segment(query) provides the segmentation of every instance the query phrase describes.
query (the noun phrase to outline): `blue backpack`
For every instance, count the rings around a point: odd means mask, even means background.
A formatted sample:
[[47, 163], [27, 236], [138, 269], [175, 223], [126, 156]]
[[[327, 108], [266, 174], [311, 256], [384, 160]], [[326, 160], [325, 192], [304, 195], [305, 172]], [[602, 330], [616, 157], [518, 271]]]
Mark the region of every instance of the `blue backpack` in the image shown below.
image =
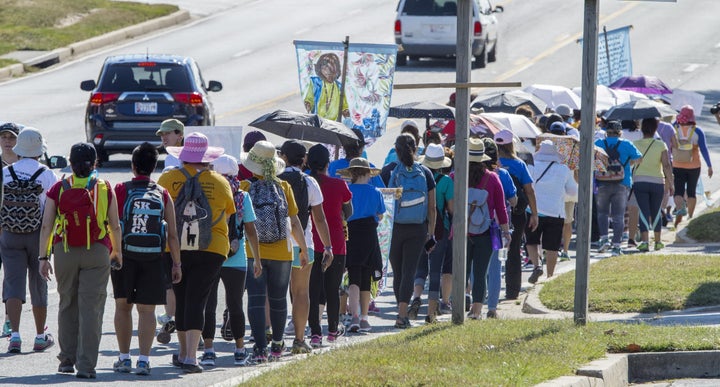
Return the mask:
[[124, 183], [127, 194], [121, 220], [122, 240], [123, 255], [129, 257], [137, 259], [159, 259], [165, 247], [166, 239], [166, 224], [164, 220], [164, 212], [163, 191], [156, 183], [148, 181], [130, 181]]
[[420, 224], [425, 222], [427, 218], [428, 208], [428, 194], [427, 183], [424, 171], [421, 165], [415, 162], [410, 169], [399, 162], [392, 172], [389, 183], [389, 188], [402, 188], [402, 192], [400, 200], [396, 201], [395, 205], [394, 222], [401, 224]]

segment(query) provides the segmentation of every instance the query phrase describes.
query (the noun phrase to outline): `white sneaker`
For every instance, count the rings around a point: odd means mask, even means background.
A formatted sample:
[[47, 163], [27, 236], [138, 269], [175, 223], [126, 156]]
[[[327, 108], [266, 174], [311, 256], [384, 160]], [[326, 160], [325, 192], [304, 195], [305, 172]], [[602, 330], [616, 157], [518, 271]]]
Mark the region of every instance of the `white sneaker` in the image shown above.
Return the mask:
[[295, 334], [295, 330], [294, 323], [292, 319], [290, 319], [287, 324], [284, 330], [284, 334], [290, 336], [291, 336]]

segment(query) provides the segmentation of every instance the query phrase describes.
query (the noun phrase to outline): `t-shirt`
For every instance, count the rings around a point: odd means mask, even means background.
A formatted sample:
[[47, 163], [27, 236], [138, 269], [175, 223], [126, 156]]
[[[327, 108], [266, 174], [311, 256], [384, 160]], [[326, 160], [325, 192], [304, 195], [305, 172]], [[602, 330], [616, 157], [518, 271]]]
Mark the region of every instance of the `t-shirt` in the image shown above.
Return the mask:
[[506, 200], [513, 198], [517, 195], [517, 189], [514, 184], [513, 180], [508, 171], [503, 168], [497, 168], [495, 171], [500, 179], [503, 189], [504, 195]]
[[[14, 172], [20, 180], [24, 180], [28, 179], [37, 172], [37, 170], [44, 166], [44, 165], [32, 158], [22, 158], [13, 164], [12, 164]], [[44, 208], [47, 190], [48, 191], [59, 179], [52, 170], [46, 167], [45, 171], [40, 174], [35, 180], [43, 186], [43, 191], [39, 197], [41, 212]], [[9, 167], [3, 167], [3, 184], [6, 185], [12, 181], [13, 179], [9, 171]]]
[[[320, 176], [318, 182], [320, 186], [324, 199], [322, 204], [329, 230], [333, 253], [335, 255], [346, 255], [345, 235], [343, 229], [342, 204], [351, 201], [352, 195], [347, 184], [344, 180], [327, 176]], [[315, 251], [323, 251], [325, 247], [320, 238], [315, 227], [313, 230], [313, 239]]]
[[173, 168], [182, 167], [182, 162], [175, 156], [171, 154], [167, 154], [164, 163], [164, 167], [163, 172], [167, 171]]
[[508, 171], [511, 175], [516, 177], [520, 182], [523, 185], [530, 183], [533, 183], [533, 180], [529, 173], [527, 165], [521, 160], [513, 158], [504, 158], [500, 157], [499, 160], [500, 165]]
[[634, 144], [640, 152], [644, 152], [642, 160], [635, 169], [633, 178], [636, 179], [642, 176], [658, 178], [661, 183], [664, 175], [661, 157], [663, 151], [668, 151], [664, 141], [652, 138], [654, 139], [642, 139], [634, 141]]
[[[323, 204], [324, 198], [318, 183], [314, 178], [306, 174], [305, 177], [307, 182], [308, 196], [308, 205], [311, 207]], [[304, 232], [305, 239], [307, 247], [314, 250], [313, 237], [313, 222], [308, 219], [307, 226]], [[298, 168], [288, 167], [284, 171], [300, 171]], [[292, 237], [292, 243], [294, 247], [298, 246], [297, 242]]]
[[[239, 240], [239, 247], [236, 253], [228, 258], [222, 265], [224, 267], [229, 267], [241, 269], [247, 269], [246, 240], [246, 239], [243, 235], [243, 238]], [[250, 196], [247, 192], [244, 194], [243, 205], [243, 212], [242, 223], [250, 223], [255, 221], [256, 217]], [[240, 227], [244, 227], [241, 224]]]
[[[436, 206], [440, 212], [440, 213], [444, 213], [446, 203], [454, 198], [454, 182], [450, 177], [446, 175], [442, 175], [436, 183]], [[443, 220], [443, 224], [446, 229], [450, 229], [450, 221], [446, 216]], [[438, 180], [439, 173], [434, 173], [434, 178]], [[435, 222], [439, 221], [437, 218]]]
[[[200, 183], [212, 210], [212, 217], [213, 221], [222, 216], [222, 219], [214, 224], [211, 231], [211, 240], [209, 246], [205, 251], [215, 253], [226, 257], [229, 250], [228, 227], [227, 218], [236, 212], [234, 201], [229, 183], [225, 177], [213, 171], [203, 171], [199, 178]], [[173, 200], [176, 200], [186, 180], [185, 176], [179, 167], [162, 173], [158, 180], [158, 184], [166, 188]], [[192, 176], [199, 173], [196, 169], [186, 165], [182, 167]]]
[[[632, 142], [616, 137], [611, 136], [603, 140], [596, 140], [595, 145], [596, 145], [606, 150], [605, 143], [607, 143], [607, 148], [614, 148], [617, 143], [621, 142], [617, 149], [619, 153], [619, 160], [624, 166], [624, 177], [622, 184], [628, 187], [631, 187], [632, 181], [630, 160], [640, 159], [642, 155]], [[597, 182], [600, 184], [613, 184], [611, 183]]]
[[386, 211], [385, 203], [381, 192], [374, 186], [370, 184], [350, 184], [349, 189], [352, 194], [353, 214], [348, 220], [348, 222], [369, 217], [373, 217], [377, 222], [378, 220], [377, 214], [384, 214]]
[[[259, 247], [261, 259], [287, 261], [291, 261], [293, 258], [291, 246], [293, 246], [285, 239], [272, 243], [260, 243]], [[282, 189], [288, 204], [288, 216], [291, 217], [298, 214], [298, 210], [292, 189], [289, 183], [279, 179], [279, 183]], [[244, 180], [240, 182], [240, 188], [244, 191], [248, 192], [251, 184], [250, 180]], [[246, 245], [246, 253], [248, 258], [254, 258], [249, 246], [250, 245]], [[263, 179], [262, 176], [255, 175], [253, 176], [259, 179]], [[290, 236], [290, 230], [288, 230], [288, 236]]]
[[[344, 179], [346, 183], [350, 184], [350, 179], [345, 179], [337, 173], [338, 170], [348, 168], [349, 166], [349, 159], [340, 159], [334, 161], [329, 164], [328, 169], [328, 176], [333, 177]], [[385, 188], [385, 184], [383, 183], [382, 179], [379, 175], [371, 177], [370, 184], [378, 188]], [[376, 168], [371, 162], [369, 167]]]

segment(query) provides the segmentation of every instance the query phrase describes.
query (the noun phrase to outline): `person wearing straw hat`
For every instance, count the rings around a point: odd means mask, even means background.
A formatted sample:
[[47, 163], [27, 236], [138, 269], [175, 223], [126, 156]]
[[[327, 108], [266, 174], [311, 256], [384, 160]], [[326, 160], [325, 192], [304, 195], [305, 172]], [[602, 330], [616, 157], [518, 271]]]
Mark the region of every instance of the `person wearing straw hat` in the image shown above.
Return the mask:
[[[437, 242], [434, 249], [429, 253], [422, 252], [415, 275], [413, 298], [409, 308], [409, 317], [415, 319], [421, 304], [421, 295], [424, 288], [426, 279], [429, 274], [428, 307], [428, 313], [425, 321], [429, 323], [435, 322], [440, 309], [441, 281], [447, 284], [452, 282], [452, 259], [450, 255], [446, 254], [453, 207], [454, 188], [452, 179], [443, 172], [452, 166], [452, 160], [445, 156], [445, 151], [442, 145], [429, 143], [425, 153], [420, 162], [432, 172], [436, 185], [436, 219], [434, 236]], [[443, 302], [449, 305], [449, 299], [445, 298]]]
[[370, 184], [371, 177], [379, 175], [380, 170], [373, 167], [365, 158], [352, 158], [347, 168], [338, 170], [339, 175], [350, 180], [349, 190], [352, 194], [353, 213], [348, 219], [348, 233], [346, 262], [349, 284], [348, 288], [349, 312], [353, 315], [349, 328], [351, 332], [367, 332], [372, 329], [368, 319], [371, 294], [371, 280], [378, 280], [382, 272], [382, 261], [377, 230], [378, 224], [386, 210], [382, 194], [374, 185]]
[[[190, 178], [197, 178], [209, 205], [210, 214], [205, 215], [214, 221], [210, 231], [210, 240], [207, 247], [191, 251], [191, 246], [181, 247], [181, 261], [183, 276], [182, 281], [173, 285], [176, 297], [176, 325], [180, 347], [177, 359], [173, 358], [173, 364], [181, 367], [185, 373], [196, 373], [204, 371], [197, 363], [196, 353], [204, 323], [204, 308], [214, 281], [217, 277], [230, 249], [230, 242], [228, 236], [228, 220], [236, 211], [230, 184], [224, 177], [210, 169], [210, 163], [225, 153], [222, 147], [209, 146], [207, 137], [200, 132], [193, 132], [186, 136], [182, 147], [170, 146], [166, 148], [168, 153], [177, 157], [183, 163], [182, 167], [166, 171], [158, 178], [158, 184], [166, 188], [175, 202]], [[180, 209], [176, 208], [177, 217], [181, 216]]]
[[[299, 245], [299, 265], [303, 267], [309, 264], [308, 248], [304, 236], [301, 222], [298, 217], [298, 208], [290, 184], [276, 176], [284, 171], [285, 164], [281, 158], [277, 156], [275, 146], [267, 141], [257, 141], [247, 154], [241, 154], [241, 164], [254, 174], [252, 179], [240, 181], [240, 189], [249, 193], [253, 201], [257, 217], [256, 224], [260, 241], [258, 253], [245, 249], [248, 256], [248, 265], [254, 265], [255, 276], [248, 275], [246, 282], [248, 294], [248, 318], [255, 343], [251, 360], [257, 363], [268, 362], [266, 328], [266, 297], [269, 304], [269, 314], [272, 333], [270, 359], [277, 360], [282, 356], [285, 348], [283, 337], [288, 308], [286, 300], [293, 260], [292, 245], [289, 240], [290, 233], [277, 229], [278, 237], [285, 237], [273, 242], [266, 242], [264, 227], [257, 226], [269, 222], [283, 222]], [[272, 192], [277, 196], [278, 204], [275, 211], [260, 213], [259, 208], [259, 195]], [[272, 213], [284, 218], [271, 220]]]

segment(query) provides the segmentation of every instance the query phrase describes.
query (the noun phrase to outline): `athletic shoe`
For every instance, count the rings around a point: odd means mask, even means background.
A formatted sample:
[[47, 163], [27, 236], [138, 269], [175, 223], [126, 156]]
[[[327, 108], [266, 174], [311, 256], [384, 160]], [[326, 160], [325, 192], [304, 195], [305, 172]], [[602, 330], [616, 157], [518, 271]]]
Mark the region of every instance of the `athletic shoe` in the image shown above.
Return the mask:
[[236, 349], [234, 353], [234, 364], [239, 366], [243, 366], [247, 364], [248, 358], [249, 357], [246, 349], [244, 347], [240, 349]]
[[216, 356], [215, 352], [204, 352], [201, 358], [200, 363], [201, 365], [214, 367], [215, 365]]
[[294, 323], [292, 319], [290, 319], [287, 324], [284, 330], [284, 334], [288, 336], [294, 336], [295, 332], [295, 330]]
[[421, 306], [421, 301], [420, 297], [415, 297], [408, 308], [408, 318], [413, 319], [417, 319], [418, 313]]
[[425, 319], [425, 322], [428, 324], [432, 324], [437, 322], [437, 319], [436, 314], [428, 314]]
[[620, 246], [613, 246], [611, 250], [611, 255], [614, 256], [618, 256], [623, 255], [623, 252]]
[[130, 373], [132, 369], [132, 363], [130, 359], [128, 358], [129, 359], [120, 360], [116, 361], [113, 365], [113, 368], [114, 372], [123, 373]]
[[169, 316], [165, 314], [161, 315], [158, 315], [156, 318], [158, 325], [162, 326], [166, 324], [168, 322], [172, 320], [172, 317]]
[[534, 265], [530, 259], [529, 258], [525, 258], [525, 260], [523, 262], [523, 268], [527, 268], [534, 267]]
[[637, 247], [638, 245], [636, 241], [632, 238], [630, 238], [629, 240], [628, 238], [627, 246], [630, 247]]
[[322, 347], [322, 336], [320, 335], [313, 335], [311, 336], [310, 345], [311, 347], [316, 349]]
[[176, 367], [181, 368], [183, 364], [179, 361], [179, 356], [178, 354], [174, 354], [173, 353], [171, 362], [174, 367]]
[[311, 353], [312, 351], [312, 347], [306, 343], [304, 339], [294, 339], [291, 351], [292, 354], [304, 354]]
[[20, 338], [18, 337], [12, 337], [9, 339], [9, 343], [7, 353], [21, 353], [21, 346], [22, 342]]
[[275, 361], [279, 360], [282, 356], [285, 349], [285, 344], [283, 340], [281, 343], [278, 343], [272, 342], [271, 347], [270, 353], [268, 359], [270, 361]]
[[41, 352], [53, 346], [54, 344], [54, 339], [52, 335], [50, 334], [45, 334], [44, 338], [38, 338], [36, 337], [34, 341], [33, 351], [37, 352]]
[[355, 333], [359, 332], [360, 328], [360, 320], [358, 316], [354, 316], [356, 317], [353, 317], [349, 326], [349, 332]]
[[272, 331], [271, 327], [267, 327], [265, 330], [266, 338], [266, 340], [269, 344], [272, 340]]
[[451, 314], [452, 312], [452, 307], [451, 303], [448, 303], [440, 302], [439, 309], [439, 314]]
[[76, 376], [76, 378], [85, 379], [95, 379], [97, 378], [96, 371], [92, 370], [94, 371], [77, 371]]
[[72, 373], [76, 370], [74, 370], [74, 365], [71, 360], [67, 359], [65, 359], [59, 364], [58, 371], [60, 373]]
[[348, 326], [349, 326], [352, 320], [352, 314], [346, 313], [347, 314], [343, 314], [340, 318], [340, 322], [343, 327]]
[[569, 254], [565, 251], [561, 251], [559, 254], [559, 260], [560, 262], [569, 261], [570, 259]]
[[327, 341], [331, 344], [335, 343], [339, 337], [343, 336], [345, 332], [344, 328], [342, 325], [338, 325], [338, 330], [334, 332], [328, 332]]
[[402, 329], [407, 329], [412, 327], [412, 325], [408, 317], [402, 318], [398, 318], [394, 325], [395, 328]]
[[531, 275], [528, 280], [529, 283], [531, 284], [535, 284], [538, 280], [544, 273], [541, 267], [536, 267], [533, 271]]
[[202, 373], [204, 369], [199, 365], [197, 364], [184, 364], [183, 363], [182, 368], [185, 373]]
[[369, 332], [372, 328], [368, 320], [362, 319], [360, 321], [359, 327], [359, 331], [362, 332]]
[[165, 315], [157, 317], [158, 322], [162, 322], [161, 324], [162, 326], [158, 333], [156, 337], [157, 341], [162, 344], [168, 344], [171, 340], [171, 334], [176, 331], [176, 324], [174, 320], [170, 317]]
[[264, 348], [254, 347], [252, 357], [250, 362], [253, 364], [258, 364], [267, 363], [268, 359], [267, 348]]
[[148, 361], [139, 361], [139, 359], [136, 363], [136, 368], [135, 373], [138, 375], [150, 375], [150, 373], [151, 369]]
[[382, 311], [377, 306], [374, 300], [370, 301], [370, 302], [368, 311], [371, 313], [379, 313]]
[[496, 319], [498, 318], [497, 311], [495, 310], [488, 310], [487, 314], [487, 318], [490, 319]]
[[0, 338], [10, 337], [12, 332], [11, 327], [10, 321], [5, 321], [3, 325], [2, 332], [0, 336]]
[[657, 251], [662, 249], [666, 246], [663, 243], [658, 241], [659, 242], [655, 242], [654, 246], [654, 250]]
[[597, 248], [598, 253], [604, 253], [610, 249], [612, 248], [612, 246], [608, 238], [604, 237], [599, 240], [598, 245], [598, 250]]
[[648, 252], [649, 250], [649, 243], [644, 241], [637, 245], [637, 250], [641, 252]]
[[227, 341], [232, 341], [234, 340], [234, 336], [231, 329], [229, 313], [228, 309], [225, 309], [223, 313], [223, 320], [220, 331], [222, 338]]
[[672, 213], [673, 216], [683, 216], [688, 214], [687, 209], [687, 208], [684, 204], [681, 208], [677, 209], [675, 209]]

